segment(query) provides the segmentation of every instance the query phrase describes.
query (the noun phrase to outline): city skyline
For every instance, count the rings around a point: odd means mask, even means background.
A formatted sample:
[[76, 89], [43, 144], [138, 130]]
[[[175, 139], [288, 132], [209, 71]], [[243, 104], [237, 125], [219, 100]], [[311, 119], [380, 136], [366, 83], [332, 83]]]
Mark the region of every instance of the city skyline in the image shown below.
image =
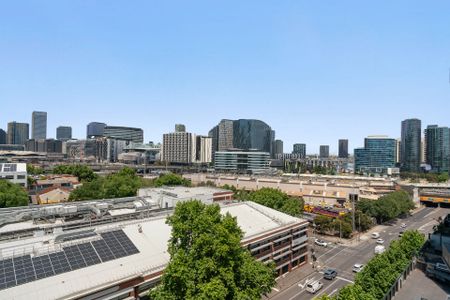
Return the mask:
[[84, 138], [87, 123], [95, 121], [116, 125], [142, 128], [145, 133], [144, 141], [161, 141], [163, 133], [171, 131], [174, 123], [183, 123], [193, 132], [206, 135], [212, 126], [222, 119], [246, 118], [263, 120], [277, 132], [276, 139], [283, 139], [285, 152], [295, 143], [307, 143], [308, 153], [319, 153], [319, 145], [330, 145], [330, 154], [337, 154], [338, 139], [344, 137], [349, 140], [349, 151], [362, 146], [365, 136], [382, 133], [393, 138], [400, 138], [399, 121], [413, 117], [422, 120], [423, 127], [433, 124], [449, 127], [448, 108], [450, 92], [448, 77], [450, 41], [446, 32], [450, 3], [442, 2], [431, 5], [416, 1], [405, 3], [378, 2], [370, 4], [353, 1], [338, 4], [310, 3], [229, 2], [215, 5], [200, 2], [169, 4], [143, 2], [125, 7], [117, 3], [61, 3], [56, 2], [25, 5], [6, 2], [0, 13], [0, 26], [5, 29], [0, 40], [0, 98], [2, 102], [0, 128], [6, 129], [6, 123], [13, 121], [31, 123], [31, 111], [48, 111], [48, 137], [55, 137], [57, 126], [72, 126], [74, 138]]

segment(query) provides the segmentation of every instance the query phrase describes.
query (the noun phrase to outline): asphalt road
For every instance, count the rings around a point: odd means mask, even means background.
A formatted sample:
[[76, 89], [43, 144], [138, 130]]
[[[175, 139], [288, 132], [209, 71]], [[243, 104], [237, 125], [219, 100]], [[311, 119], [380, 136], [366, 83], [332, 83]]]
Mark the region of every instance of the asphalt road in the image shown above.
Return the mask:
[[[286, 289], [280, 291], [271, 298], [278, 300], [285, 299], [289, 300], [312, 299], [325, 293], [329, 295], [333, 295], [346, 285], [353, 282], [354, 278], [354, 274], [352, 270], [353, 265], [358, 263], [365, 264], [374, 256], [374, 249], [377, 244], [375, 239], [371, 239], [369, 232], [360, 237], [360, 242], [354, 245], [330, 245], [326, 247], [315, 245], [315, 251], [317, 259], [318, 271], [305, 278], [299, 278], [297, 283]], [[390, 224], [378, 226], [377, 229], [381, 237], [385, 240], [384, 245], [387, 248], [391, 241], [398, 238], [399, 232], [410, 229], [417, 229], [423, 233], [427, 234], [432, 231], [433, 226], [437, 223], [436, 221], [439, 216], [444, 216], [450, 212], [449, 208], [425, 208], [414, 215], [404, 219], [400, 219]], [[323, 287], [314, 296], [306, 291], [306, 283], [319, 280], [323, 283]], [[338, 275], [334, 280], [330, 280], [323, 279], [323, 271], [327, 268], [337, 269]], [[400, 223], [405, 223], [408, 227], [404, 229], [400, 228]], [[310, 239], [310, 247], [313, 248], [313, 236]]]

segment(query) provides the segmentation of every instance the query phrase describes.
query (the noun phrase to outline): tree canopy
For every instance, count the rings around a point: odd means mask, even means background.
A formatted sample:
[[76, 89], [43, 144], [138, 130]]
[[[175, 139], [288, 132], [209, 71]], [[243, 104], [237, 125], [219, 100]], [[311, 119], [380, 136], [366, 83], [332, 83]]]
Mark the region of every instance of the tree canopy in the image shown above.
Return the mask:
[[20, 206], [24, 206], [28, 205], [29, 201], [28, 199], [28, 195], [24, 189], [20, 185], [12, 183], [6, 180], [0, 180], [0, 208], [13, 207]]
[[228, 214], [221, 215], [219, 205], [206, 205], [196, 200], [178, 203], [172, 216], [168, 217], [166, 222], [172, 227], [172, 234], [169, 243], [170, 262], [166, 268], [162, 277], [162, 283], [154, 290], [150, 292], [151, 299], [164, 300], [206, 299], [260, 299], [262, 295], [270, 292], [275, 283], [275, 274], [273, 265], [266, 265], [254, 259], [249, 252], [240, 245], [243, 233], [238, 226], [235, 218]]
[[53, 173], [56, 174], [68, 174], [73, 175], [78, 177], [79, 181], [85, 181], [89, 182], [94, 180], [98, 178], [98, 177], [89, 166], [77, 164], [73, 164], [75, 165], [61, 165], [57, 166], [53, 169]]
[[396, 191], [384, 196], [377, 200], [373, 200], [361, 199], [357, 204], [357, 209], [370, 216], [376, 218], [379, 223], [391, 220], [403, 214], [407, 213], [414, 208], [414, 204], [412, 200], [406, 191]]
[[168, 186], [191, 186], [191, 182], [183, 177], [173, 173], [169, 173], [160, 176], [154, 180], [154, 185], [155, 187]]

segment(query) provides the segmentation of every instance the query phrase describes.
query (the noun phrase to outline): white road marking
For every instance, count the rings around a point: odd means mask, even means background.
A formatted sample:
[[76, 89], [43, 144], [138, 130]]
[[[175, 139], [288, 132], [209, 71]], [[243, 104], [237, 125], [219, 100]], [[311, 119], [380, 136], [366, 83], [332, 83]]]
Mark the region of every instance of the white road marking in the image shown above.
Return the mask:
[[329, 250], [323, 254], [316, 258], [319, 259], [324, 256], [326, 255], [335, 249], [336, 248], [333, 248]]
[[338, 289], [334, 289], [328, 296], [330, 296], [330, 297], [335, 293], [339, 290]]
[[346, 282], [351, 283], [352, 283], [353, 285], [354, 281], [349, 280], [345, 278], [339, 276], [335, 277], [341, 280]]
[[334, 255], [329, 258], [326, 260], [325, 259], [325, 263], [327, 263], [342, 252], [343, 251], [347, 249], [345, 248], [342, 249]]
[[279, 289], [273, 287], [272, 290], [277, 291], [275, 292], [279, 292]]
[[337, 281], [336, 280], [334, 281], [327, 287], [321, 290], [321, 292], [317, 294], [314, 298], [314, 299], [319, 298], [320, 294], [321, 295], [327, 290], [334, 285]]

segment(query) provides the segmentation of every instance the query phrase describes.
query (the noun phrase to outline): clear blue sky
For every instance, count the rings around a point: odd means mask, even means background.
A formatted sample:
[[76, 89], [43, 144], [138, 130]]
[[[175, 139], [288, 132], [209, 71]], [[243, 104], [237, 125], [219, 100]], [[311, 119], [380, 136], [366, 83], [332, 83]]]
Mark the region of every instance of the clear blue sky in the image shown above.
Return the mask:
[[3, 1], [0, 10], [0, 128], [5, 128], [8, 121], [30, 122], [32, 110], [48, 111], [48, 136], [54, 136], [57, 125], [71, 125], [75, 137], [84, 138], [87, 122], [102, 121], [112, 125], [143, 127], [146, 141], [161, 141], [162, 133], [172, 131], [175, 123], [184, 123], [191, 132], [204, 135], [223, 118], [255, 118], [266, 121], [285, 143], [285, 152], [290, 152], [294, 142], [306, 142], [308, 153], [317, 153], [320, 144], [331, 144], [331, 152], [336, 153], [338, 138], [349, 138], [351, 148], [362, 146], [364, 137], [371, 134], [385, 134], [399, 138], [401, 119], [412, 117], [422, 118], [423, 127], [431, 123], [450, 126], [450, 1], [216, 1]]

